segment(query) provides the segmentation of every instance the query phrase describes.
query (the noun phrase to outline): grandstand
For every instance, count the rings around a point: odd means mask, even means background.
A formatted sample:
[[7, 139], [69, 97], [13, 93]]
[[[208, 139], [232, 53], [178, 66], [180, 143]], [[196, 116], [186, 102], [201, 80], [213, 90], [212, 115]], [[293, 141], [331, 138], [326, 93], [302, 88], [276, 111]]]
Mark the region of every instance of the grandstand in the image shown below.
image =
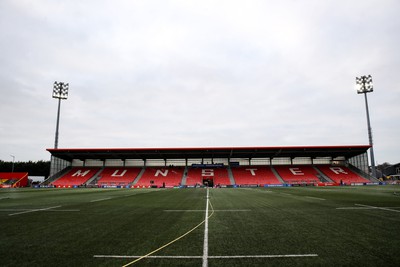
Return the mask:
[[52, 155], [51, 177], [45, 181], [45, 185], [52, 185], [56, 187], [76, 187], [80, 186], [103, 187], [123, 187], [142, 188], [216, 186], [216, 187], [275, 186], [316, 185], [345, 185], [364, 184], [378, 181], [368, 175], [368, 162], [366, 153], [370, 146], [341, 146], [275, 147], [205, 148], [156, 148], [96, 149], [47, 149]]

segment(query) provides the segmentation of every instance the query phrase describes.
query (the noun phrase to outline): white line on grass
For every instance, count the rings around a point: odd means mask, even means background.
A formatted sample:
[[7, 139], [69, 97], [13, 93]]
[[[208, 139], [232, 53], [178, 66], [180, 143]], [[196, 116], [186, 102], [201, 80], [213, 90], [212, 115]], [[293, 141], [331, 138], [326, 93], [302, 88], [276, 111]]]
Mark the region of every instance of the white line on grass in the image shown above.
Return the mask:
[[364, 207], [340, 207], [335, 209], [340, 210], [369, 210], [374, 208]]
[[[15, 211], [13, 212], [18, 211], [37, 211], [37, 209], [0, 209], [0, 212]], [[81, 210], [76, 209], [64, 210], [60, 210], [46, 209], [48, 210], [43, 210], [41, 211], [56, 212], [76, 212]]]
[[[222, 256], [208, 256], [208, 259], [228, 259], [249, 258], [284, 258], [305, 257], [318, 257], [318, 254], [287, 254], [285, 255], [244, 255]], [[203, 256], [149, 256], [145, 258], [162, 259], [202, 259], [205, 257]], [[120, 259], [139, 258], [143, 256], [140, 256], [118, 255], [95, 255], [92, 257], [97, 258], [116, 258]]]
[[203, 212], [206, 210], [164, 210], [164, 212]]
[[379, 207], [372, 206], [360, 204], [355, 204], [355, 205], [363, 207], [367, 207], [373, 209], [377, 209], [389, 211], [396, 212], [400, 212], [400, 210], [394, 210], [389, 208]]
[[205, 222], [204, 238], [203, 249], [203, 258], [202, 265], [203, 267], [207, 267], [208, 265], [208, 220], [209, 202], [209, 190], [207, 187], [207, 199], [206, 203]]
[[[176, 242], [184, 237], [188, 235], [199, 227], [204, 223], [205, 223], [206, 219], [185, 233], [175, 239], [160, 247], [156, 249], [145, 255], [141, 256], [134, 260], [122, 266], [122, 267], [126, 267], [131, 265], [145, 258], [147, 258], [151, 256], [153, 254], [163, 249]], [[210, 201], [210, 203], [209, 203], [212, 209], [212, 211], [211, 215], [208, 216], [207, 219], [213, 215], [214, 211]], [[207, 199], [207, 204], [208, 202], [208, 197]], [[207, 192], [208, 194], [208, 189]]]
[[335, 209], [342, 210], [368, 210], [377, 209], [391, 211], [396, 212], [400, 212], [399, 210], [393, 210], [399, 208], [400, 208], [400, 207], [378, 207], [365, 205], [359, 204], [354, 204], [358, 206], [359, 207], [340, 207]]
[[306, 196], [306, 198], [318, 200], [327, 200], [325, 199], [316, 197]]
[[90, 201], [91, 203], [96, 202], [108, 200], [113, 198], [109, 197], [107, 198], [92, 200]]
[[0, 212], [7, 211], [22, 211], [33, 210], [31, 209], [0, 209]]
[[15, 213], [9, 214], [9, 216], [11, 216], [23, 214], [35, 212], [42, 211], [46, 211], [52, 209], [58, 208], [62, 206], [55, 206], [53, 207], [39, 209], [35, 209], [27, 210]]
[[318, 254], [289, 254], [285, 255], [245, 255], [227, 256], [209, 256], [209, 258], [218, 259], [226, 259], [245, 258], [281, 258], [300, 257], [318, 257]]
[[[164, 210], [164, 212], [203, 212], [206, 210]], [[242, 209], [244, 210], [213, 210], [216, 212], [248, 212], [252, 210], [250, 210]]]
[[76, 209], [72, 209], [70, 210], [48, 210], [46, 211], [53, 212], [80, 212], [80, 210]]

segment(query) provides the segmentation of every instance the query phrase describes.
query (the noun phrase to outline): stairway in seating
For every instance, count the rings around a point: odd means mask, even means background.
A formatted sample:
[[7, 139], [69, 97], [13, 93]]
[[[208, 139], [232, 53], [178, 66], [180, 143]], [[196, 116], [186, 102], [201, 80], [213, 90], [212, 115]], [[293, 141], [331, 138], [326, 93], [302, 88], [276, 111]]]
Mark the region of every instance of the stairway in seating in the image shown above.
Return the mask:
[[273, 173], [279, 181], [283, 184], [285, 184], [285, 182], [279, 174], [271, 164], [271, 167], [270, 167]]
[[53, 175], [49, 177], [40, 184], [41, 185], [48, 185], [53, 182], [67, 174], [72, 168], [72, 166], [69, 166], [67, 167]]
[[230, 166], [227, 167], [228, 174], [230, 181], [231, 185], [235, 185], [236, 183], [234, 178], [233, 173]]
[[352, 164], [348, 164], [348, 166], [347, 166], [350, 170], [363, 178], [364, 178], [372, 182], [381, 182], [378, 179], [373, 177], [373, 176], [366, 173], [359, 169], [353, 165]]
[[313, 168], [317, 171], [319, 175], [317, 176], [319, 179], [320, 180], [323, 182], [335, 183], [334, 182], [333, 180], [332, 180], [327, 176], [320, 170], [318, 170], [320, 169], [316, 167], [318, 166], [313, 166]]
[[98, 171], [97, 171], [95, 175], [87, 181], [86, 180], [85, 185], [95, 184], [97, 181], [101, 172], [103, 171], [105, 167], [104, 166]]
[[181, 185], [184, 186], [186, 185], [186, 180], [188, 171], [188, 167], [186, 165], [185, 167], [182, 178]]
[[129, 186], [134, 185], [139, 181], [143, 174], [144, 174], [146, 166], [145, 168], [144, 166], [133, 182], [129, 184]]

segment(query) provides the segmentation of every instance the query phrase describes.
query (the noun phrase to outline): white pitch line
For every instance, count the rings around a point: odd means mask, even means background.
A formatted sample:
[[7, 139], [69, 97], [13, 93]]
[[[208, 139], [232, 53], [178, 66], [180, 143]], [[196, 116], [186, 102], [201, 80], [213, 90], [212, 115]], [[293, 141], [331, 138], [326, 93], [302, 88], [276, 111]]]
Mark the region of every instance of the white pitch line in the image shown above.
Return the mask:
[[[203, 212], [206, 210], [164, 210], [164, 212]], [[213, 211], [220, 212], [248, 212], [252, 210], [242, 209], [244, 210], [215, 210]]]
[[109, 198], [105, 198], [101, 199], [93, 200], [90, 201], [91, 203], [96, 202], [108, 200], [113, 198], [109, 197]]
[[[204, 257], [202, 256], [148, 256], [145, 258], [162, 259], [201, 259]], [[143, 256], [131, 256], [125, 255], [127, 256], [121, 255], [95, 255], [92, 257], [97, 258], [111, 258], [124, 259], [128, 259], [133, 258], [133, 259], [137, 258], [141, 258]]]
[[33, 210], [31, 209], [0, 209], [0, 212], [7, 211], [22, 211]]
[[400, 210], [394, 210], [389, 208], [379, 207], [372, 206], [359, 204], [355, 204], [355, 205], [363, 207], [371, 208], [372, 209], [376, 209], [389, 211], [396, 212], [400, 212]]
[[364, 205], [358, 204], [355, 204], [360, 206], [358, 207], [340, 207], [335, 209], [342, 210], [365, 210], [380, 209], [392, 211], [399, 212], [399, 211], [392, 209], [396, 209], [400, 208], [400, 207], [377, 207]]
[[76, 209], [73, 209], [69, 210], [47, 210], [50, 212], [80, 212], [80, 210]]
[[[287, 254], [285, 255], [244, 255], [222, 256], [208, 256], [208, 259], [229, 259], [250, 258], [283, 258], [304, 257], [318, 257], [318, 254]], [[145, 258], [162, 259], [202, 259], [205, 257], [201, 256], [149, 256]], [[120, 259], [139, 258], [143, 256], [115, 255], [95, 255], [92, 257], [97, 258], [116, 258]]]
[[164, 212], [203, 212], [206, 210], [164, 210]]
[[231, 210], [214, 210], [212, 211], [223, 212], [249, 212], [252, 210], [248, 209], [239, 209], [235, 210], [233, 209]]
[[[19, 211], [35, 211], [38, 209], [0, 209], [0, 212]], [[74, 212], [81, 211], [77, 209], [65, 210], [55, 210], [49, 209], [51, 210], [43, 210], [41, 211], [57, 212]]]
[[318, 254], [289, 254], [285, 255], [245, 255], [227, 256], [209, 256], [209, 258], [216, 259], [220, 259], [220, 258], [224, 259], [224, 258], [228, 259], [243, 258], [280, 258], [299, 257], [318, 257]]
[[340, 207], [335, 209], [340, 210], [369, 210], [374, 208], [364, 207]]
[[42, 211], [44, 211], [52, 209], [62, 207], [60, 206], [55, 206], [53, 207], [38, 209], [27, 210], [15, 213], [9, 214], [9, 216], [11, 216], [23, 214], [35, 212]]
[[206, 203], [205, 222], [204, 239], [203, 248], [202, 267], [208, 267], [208, 220], [209, 202], [209, 190], [207, 187], [207, 199]]
[[306, 198], [320, 200], [327, 200], [325, 199], [316, 197], [306, 196]]

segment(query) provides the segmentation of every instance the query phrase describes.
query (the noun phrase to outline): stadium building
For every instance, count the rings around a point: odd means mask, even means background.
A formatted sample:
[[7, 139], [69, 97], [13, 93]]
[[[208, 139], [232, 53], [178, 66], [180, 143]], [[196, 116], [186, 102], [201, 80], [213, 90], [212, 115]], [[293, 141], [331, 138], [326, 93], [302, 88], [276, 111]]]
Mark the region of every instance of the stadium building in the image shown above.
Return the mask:
[[0, 188], [9, 188], [24, 187], [28, 186], [29, 182], [28, 181], [28, 173], [26, 172], [0, 172]]
[[379, 182], [369, 175], [367, 151], [370, 145], [351, 145], [347, 146], [318, 146], [244, 147], [190, 148], [102, 148], [80, 149], [47, 149], [52, 155], [50, 176], [43, 184], [58, 187], [127, 187], [138, 188], [161, 187], [195, 187], [199, 186], [232, 187], [316, 185], [350, 185], [374, 183]]

